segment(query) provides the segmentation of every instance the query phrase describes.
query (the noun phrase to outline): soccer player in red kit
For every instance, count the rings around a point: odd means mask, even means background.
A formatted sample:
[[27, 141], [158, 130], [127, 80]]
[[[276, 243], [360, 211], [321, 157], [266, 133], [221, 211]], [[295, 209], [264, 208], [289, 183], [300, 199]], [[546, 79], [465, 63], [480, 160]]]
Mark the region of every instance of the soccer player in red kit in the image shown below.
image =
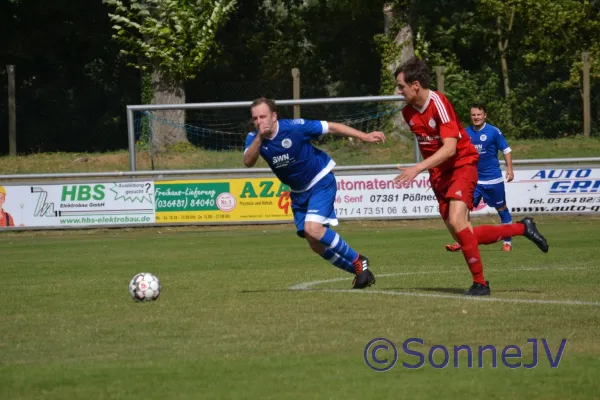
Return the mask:
[[416, 137], [424, 160], [413, 166], [401, 169], [402, 173], [394, 179], [398, 184], [413, 180], [420, 173], [428, 169], [433, 190], [439, 202], [439, 211], [451, 234], [461, 246], [461, 250], [473, 277], [473, 283], [464, 295], [490, 295], [489, 281], [485, 280], [478, 245], [494, 243], [505, 237], [516, 236], [525, 236], [533, 242], [544, 252], [548, 251], [547, 241], [538, 231], [532, 219], [527, 217], [517, 223], [502, 225], [484, 225], [473, 228], [469, 220], [469, 213], [473, 206], [473, 194], [478, 181], [477, 164], [479, 156], [468, 135], [459, 120], [452, 105], [444, 95], [429, 89], [430, 70], [423, 61], [414, 57], [396, 69], [395, 74], [399, 94], [403, 95], [407, 104], [402, 110], [403, 117]]

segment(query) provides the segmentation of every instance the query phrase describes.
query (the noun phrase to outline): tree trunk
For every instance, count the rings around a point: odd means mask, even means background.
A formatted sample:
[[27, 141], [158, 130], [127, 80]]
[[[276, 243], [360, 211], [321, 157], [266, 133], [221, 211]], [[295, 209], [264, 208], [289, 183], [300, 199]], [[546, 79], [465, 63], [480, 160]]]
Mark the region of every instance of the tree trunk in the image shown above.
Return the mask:
[[393, 42], [400, 50], [396, 56], [387, 67], [388, 70], [392, 76], [397, 67], [415, 55], [413, 41], [413, 36], [411, 28], [404, 13], [394, 9], [392, 3], [386, 3], [383, 8], [384, 16], [384, 27], [386, 36], [389, 38], [391, 33], [391, 29], [397, 21], [401, 21], [403, 24], [401, 28], [398, 32]]
[[[152, 126], [152, 147], [157, 150], [163, 150], [181, 142], [188, 143], [185, 127], [185, 110], [161, 110], [159, 111], [153, 111]], [[152, 86], [154, 93], [152, 104], [181, 104], [185, 103], [185, 92], [183, 80], [170, 85], [159, 71], [152, 72]]]
[[505, 98], [508, 99], [510, 94], [510, 86], [509, 82], [508, 69], [507, 58], [505, 52], [501, 52], [501, 67], [503, 78], [503, 82]]
[[510, 88], [508, 70], [507, 56], [508, 42], [508, 38], [511, 33], [514, 22], [516, 12], [512, 8], [509, 18], [508, 25], [506, 29], [506, 37], [503, 37], [502, 28], [502, 19], [499, 15], [497, 18], [497, 25], [498, 47], [500, 55], [501, 61], [501, 67], [502, 73], [505, 98], [508, 99], [510, 94]]
[[[393, 7], [392, 3], [387, 3], [383, 6], [385, 34], [389, 38], [392, 33], [392, 28], [396, 25], [397, 21], [401, 21], [401, 27], [393, 41], [394, 45], [398, 48], [394, 58], [390, 60], [384, 60], [389, 63], [386, 67], [392, 77], [395, 71], [402, 63], [415, 56], [412, 30], [407, 20], [406, 13]], [[399, 139], [408, 140], [412, 135], [401, 133], [410, 131], [400, 111], [393, 116], [392, 122], [393, 128], [392, 135]], [[401, 101], [393, 105], [399, 108], [405, 103]], [[396, 94], [398, 88], [394, 87], [393, 92], [388, 94]]]

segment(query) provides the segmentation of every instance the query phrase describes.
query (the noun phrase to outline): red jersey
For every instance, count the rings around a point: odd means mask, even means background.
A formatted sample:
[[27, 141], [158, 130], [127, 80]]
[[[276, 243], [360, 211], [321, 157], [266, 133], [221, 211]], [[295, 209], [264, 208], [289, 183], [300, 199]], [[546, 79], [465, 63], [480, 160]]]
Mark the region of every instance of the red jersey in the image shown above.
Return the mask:
[[469, 136], [460, 122], [452, 105], [443, 94], [430, 90], [428, 99], [420, 110], [411, 105], [405, 106], [402, 110], [403, 117], [416, 137], [422, 154], [424, 158], [430, 157], [443, 146], [442, 138], [458, 138], [456, 153], [452, 158], [430, 170], [430, 174], [435, 178], [445, 172], [467, 164], [477, 165], [479, 155], [472, 143]]

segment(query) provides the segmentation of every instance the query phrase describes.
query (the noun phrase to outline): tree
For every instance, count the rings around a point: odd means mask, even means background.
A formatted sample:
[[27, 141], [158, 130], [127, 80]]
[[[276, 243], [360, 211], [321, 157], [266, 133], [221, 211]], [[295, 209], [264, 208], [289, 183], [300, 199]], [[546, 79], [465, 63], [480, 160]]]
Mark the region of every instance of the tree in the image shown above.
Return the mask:
[[[185, 81], [194, 78], [207, 61], [210, 50], [215, 43], [215, 36], [237, 4], [237, 0], [199, 0], [195, 1], [183, 0], [104, 0], [104, 3], [116, 10], [108, 15], [115, 24], [112, 28], [117, 32], [113, 37], [123, 45], [122, 53], [133, 58], [129, 65], [152, 74], [153, 104], [185, 104]], [[169, 123], [153, 124], [152, 146], [159, 149], [183, 142], [187, 142], [187, 136], [184, 128], [185, 116], [184, 111], [169, 111], [161, 114], [161, 119], [166, 119]]]
[[569, 78], [564, 80], [564, 87], [578, 87], [581, 83], [581, 52], [590, 51], [592, 55], [592, 71], [597, 78], [600, 73], [600, 42], [597, 38], [600, 34], [600, 11], [596, 5], [588, 0], [528, 0], [522, 12], [524, 21], [528, 27], [523, 43], [527, 46], [527, 50], [523, 57], [528, 66], [540, 64], [552, 69], [554, 65], [567, 65], [569, 69]]
[[495, 37], [500, 59], [504, 96], [508, 99], [511, 90], [510, 85], [508, 61], [508, 52], [509, 40], [513, 32], [516, 15], [520, 6], [523, 1], [519, 0], [478, 0], [478, 10], [483, 17], [495, 20]]
[[[120, 149], [127, 147], [126, 123], [123, 105], [139, 101], [139, 82], [136, 78], [136, 71], [126, 66], [124, 60], [120, 57], [118, 44], [111, 40], [112, 30], [105, 6], [100, 2], [75, 2], [67, 0], [57, 0], [50, 2], [41, 0], [0, 1], [0, 36], [10, 38], [0, 49], [0, 59], [5, 60], [0, 69], [0, 90], [4, 85], [5, 64], [14, 64], [16, 69], [18, 152], [72, 151], [106, 151]], [[0, 95], [0, 131], [7, 126], [5, 109], [7, 98]], [[0, 153], [8, 151], [7, 141], [0, 141]]]

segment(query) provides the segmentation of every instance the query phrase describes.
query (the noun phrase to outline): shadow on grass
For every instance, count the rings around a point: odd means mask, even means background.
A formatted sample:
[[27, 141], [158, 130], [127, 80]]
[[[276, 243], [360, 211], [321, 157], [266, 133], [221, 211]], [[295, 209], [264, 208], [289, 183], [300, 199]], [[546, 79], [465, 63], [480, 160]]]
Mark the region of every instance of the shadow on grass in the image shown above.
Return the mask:
[[[380, 288], [377, 290], [393, 292], [395, 291], [404, 293], [417, 291], [434, 292], [452, 294], [463, 294], [468, 288], [427, 287], [401, 288]], [[290, 292], [304, 292], [308, 291], [313, 292], [318, 292], [320, 291], [327, 292], [335, 290], [345, 291], [352, 288], [312, 288], [310, 289], [258, 289], [252, 290], [246, 289], [239, 292], [244, 294], [261, 293]], [[539, 294], [543, 293], [542, 291], [516, 288], [514, 289], [503, 289], [497, 290], [492, 287], [492, 293], [524, 293]]]
[[[266, 293], [285, 292], [297, 292], [308, 291], [306, 290], [302, 290], [282, 289], [258, 289], [252, 290], [244, 289], [246, 290], [242, 290], [238, 293], [248, 294], [255, 293]], [[311, 291], [313, 291], [312, 288]]]
[[[462, 294], [469, 288], [456, 288], [434, 287], [420, 287], [422, 288], [399, 289], [401, 288], [393, 289], [387, 289], [390, 290], [401, 290], [399, 291], [414, 290], [445, 293], [456, 294]], [[518, 288], [510, 289], [502, 289], [498, 290], [491, 286], [492, 293], [526, 293], [539, 294], [543, 292], [536, 290], [522, 289]]]

